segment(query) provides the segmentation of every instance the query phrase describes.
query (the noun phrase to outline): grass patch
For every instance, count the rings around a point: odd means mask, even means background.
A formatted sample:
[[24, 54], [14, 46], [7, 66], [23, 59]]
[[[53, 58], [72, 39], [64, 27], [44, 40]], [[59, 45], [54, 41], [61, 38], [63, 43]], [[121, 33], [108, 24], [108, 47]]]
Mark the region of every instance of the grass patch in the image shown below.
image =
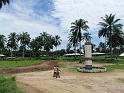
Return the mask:
[[19, 61], [0, 61], [0, 67], [3, 68], [5, 67], [8, 68], [20, 67], [24, 67], [29, 66], [36, 64], [40, 64], [41, 62], [41, 60], [21, 60]]
[[10, 76], [6, 76], [0, 75], [0, 93], [22, 93], [17, 87], [15, 77]]
[[114, 64], [112, 65], [107, 65], [106, 67], [108, 71], [113, 71], [111, 70], [119, 69], [124, 70], [124, 64]]
[[77, 67], [79, 63], [78, 61], [72, 61], [74, 62], [66, 61], [59, 61], [59, 63], [60, 69], [64, 69], [62, 70], [72, 72], [77, 72]]

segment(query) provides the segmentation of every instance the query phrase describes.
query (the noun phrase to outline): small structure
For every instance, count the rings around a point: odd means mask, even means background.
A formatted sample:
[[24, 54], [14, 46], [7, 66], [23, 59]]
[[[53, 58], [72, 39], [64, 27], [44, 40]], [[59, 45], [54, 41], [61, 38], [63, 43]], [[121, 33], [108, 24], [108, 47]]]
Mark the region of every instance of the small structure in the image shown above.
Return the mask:
[[120, 56], [124, 57], [124, 53], [123, 53], [118, 56]]
[[85, 45], [85, 69], [87, 69], [91, 70], [92, 68], [92, 53], [91, 44], [92, 46], [91, 42], [86, 42]]
[[78, 71], [88, 73], [92, 73], [105, 72], [106, 70], [106, 68], [102, 67], [93, 67], [92, 64], [92, 45], [90, 41], [87, 41], [85, 44], [85, 66], [77, 69]]
[[91, 54], [93, 55], [91, 56], [100, 56], [107, 55], [107, 53], [95, 52]]
[[82, 55], [83, 57], [83, 54], [76, 53], [72, 53], [70, 54], [66, 54], [63, 56], [67, 57], [78, 56]]
[[6, 56], [2, 54], [0, 54], [0, 59], [5, 59]]

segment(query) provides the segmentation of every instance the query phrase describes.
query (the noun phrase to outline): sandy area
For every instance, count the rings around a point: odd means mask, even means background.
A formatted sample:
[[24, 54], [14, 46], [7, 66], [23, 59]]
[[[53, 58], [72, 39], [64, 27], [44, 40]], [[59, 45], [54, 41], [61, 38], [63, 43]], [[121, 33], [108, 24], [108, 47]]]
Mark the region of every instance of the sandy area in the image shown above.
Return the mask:
[[124, 79], [124, 71], [116, 70], [118, 71], [103, 73], [95, 73], [91, 74], [85, 73], [76, 73], [66, 72], [62, 71], [61, 74], [61, 78], [57, 79], [56, 79], [52, 77], [53, 71], [46, 71], [36, 72], [26, 73], [16, 74], [17, 82], [18, 82], [18, 86], [27, 93], [124, 93], [124, 83], [121, 82], [117, 79]]

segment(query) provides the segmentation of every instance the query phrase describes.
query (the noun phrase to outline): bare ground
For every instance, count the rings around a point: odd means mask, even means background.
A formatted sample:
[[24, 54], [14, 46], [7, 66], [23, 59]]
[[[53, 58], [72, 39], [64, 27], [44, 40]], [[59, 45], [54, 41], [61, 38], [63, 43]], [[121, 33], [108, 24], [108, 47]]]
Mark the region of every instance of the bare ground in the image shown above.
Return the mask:
[[99, 73], [94, 73], [90, 74], [86, 73], [78, 73], [66, 72], [62, 71], [61, 74], [61, 78], [57, 79], [56, 79], [52, 77], [53, 71], [48, 71], [34, 72], [26, 73], [16, 74], [17, 82], [18, 82], [18, 86], [26, 93], [124, 93], [124, 83], [118, 81], [118, 79], [124, 79], [124, 71], [118, 70], [117, 70], [113, 72]]
[[44, 71], [53, 69], [54, 65], [55, 65], [58, 63], [54, 61], [47, 61], [45, 62], [40, 64], [36, 64], [31, 66], [26, 67], [22, 67], [10, 68], [0, 68], [0, 74], [9, 74], [20, 73], [29, 72], [40, 71]]

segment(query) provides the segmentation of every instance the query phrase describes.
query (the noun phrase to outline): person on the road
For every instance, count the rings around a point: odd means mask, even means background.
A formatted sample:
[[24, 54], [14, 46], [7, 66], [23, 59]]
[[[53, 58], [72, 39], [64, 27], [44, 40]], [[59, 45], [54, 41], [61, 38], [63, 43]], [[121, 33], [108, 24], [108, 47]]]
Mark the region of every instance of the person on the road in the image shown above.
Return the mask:
[[58, 65], [56, 66], [54, 66], [54, 72], [53, 77], [60, 78], [60, 70]]

